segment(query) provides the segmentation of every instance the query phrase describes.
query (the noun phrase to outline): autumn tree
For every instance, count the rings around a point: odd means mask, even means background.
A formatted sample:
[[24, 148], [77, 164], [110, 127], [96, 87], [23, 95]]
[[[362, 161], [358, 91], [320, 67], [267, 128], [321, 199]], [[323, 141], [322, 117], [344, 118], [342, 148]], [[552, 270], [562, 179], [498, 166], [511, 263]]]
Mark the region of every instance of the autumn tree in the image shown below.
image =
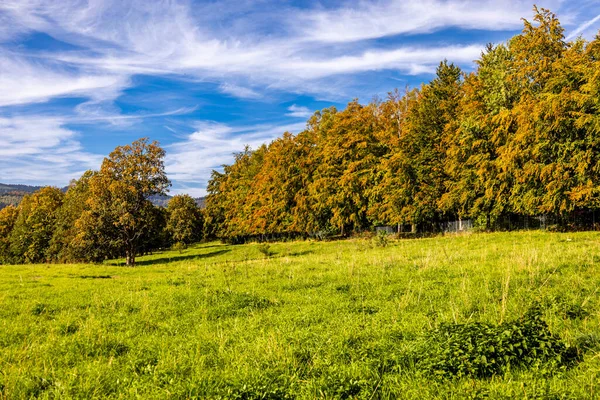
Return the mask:
[[583, 54], [585, 63], [569, 67], [568, 62], [573, 61], [573, 57], [565, 57], [563, 67], [571, 70], [566, 79], [577, 82], [581, 85], [576, 97], [572, 97], [571, 104], [576, 103], [579, 107], [569, 112], [571, 122], [579, 131], [583, 130], [585, 136], [578, 139], [576, 150], [572, 154], [573, 169], [577, 172], [576, 181], [570, 191], [569, 196], [574, 205], [579, 208], [587, 207], [593, 209], [600, 209], [600, 32], [585, 48]]
[[321, 163], [328, 136], [327, 132], [334, 123], [338, 111], [334, 106], [313, 113], [307, 122], [307, 129], [299, 133], [295, 138], [299, 152], [296, 162], [301, 172], [300, 179], [302, 183], [300, 188], [296, 192], [294, 198], [294, 206], [292, 211], [294, 220], [292, 226], [295, 231], [311, 234], [316, 234], [334, 230], [331, 223], [332, 211], [327, 201], [327, 188], [319, 187], [319, 181], [324, 177], [318, 170]]
[[10, 236], [16, 221], [19, 213], [18, 208], [12, 205], [8, 205], [0, 210], [0, 264], [10, 263], [12, 260], [10, 253]]
[[506, 77], [517, 92], [518, 97], [504, 126], [508, 130], [506, 142], [500, 153], [501, 163], [513, 180], [510, 201], [511, 210], [519, 214], [530, 215], [539, 213], [544, 207], [544, 192], [550, 188], [543, 182], [549, 174], [558, 173], [568, 180], [557, 164], [558, 170], [551, 171], [553, 162], [557, 159], [557, 140], [563, 140], [551, 133], [551, 124], [542, 116], [541, 101], [546, 95], [554, 75], [555, 64], [563, 55], [567, 47], [564, 40], [563, 29], [555, 15], [547, 10], [536, 8], [535, 24], [525, 20], [523, 32], [510, 40], [509, 47], [511, 54], [511, 73]]
[[377, 166], [388, 152], [388, 148], [381, 140], [379, 134], [381, 129], [378, 109], [379, 105], [375, 102], [364, 106], [353, 100], [344, 111], [338, 114], [336, 120], [329, 133], [330, 137], [325, 148], [328, 162], [320, 165], [328, 167], [322, 168], [322, 176], [336, 181], [329, 181], [335, 190], [329, 201], [332, 211], [331, 223], [343, 232], [348, 231], [359, 232], [368, 228], [372, 225], [368, 214], [370, 188], [377, 185], [376, 174]]
[[403, 211], [409, 186], [404, 184], [408, 177], [405, 173], [407, 155], [404, 151], [403, 144], [403, 131], [408, 113], [417, 97], [419, 91], [406, 89], [403, 94], [397, 90], [388, 94], [388, 98], [380, 104], [378, 112], [381, 125], [378, 134], [382, 143], [387, 149], [380, 159], [373, 172], [375, 184], [369, 189], [369, 218], [376, 224], [398, 224], [399, 229], [405, 223], [410, 222]]
[[24, 197], [19, 205], [18, 209], [19, 213], [10, 235], [10, 252], [15, 261], [21, 263], [36, 263], [49, 261], [48, 249], [54, 230], [56, 217], [64, 198], [64, 194], [60, 189], [52, 187], [44, 187], [33, 193]]
[[165, 194], [170, 184], [165, 172], [163, 160], [165, 153], [156, 141], [150, 142], [145, 137], [129, 145], [117, 147], [102, 163], [100, 171], [89, 179], [90, 196], [87, 201], [87, 208], [76, 223], [80, 231], [79, 236], [80, 241], [104, 246], [108, 249], [116, 249], [125, 256], [127, 266], [134, 266], [142, 238], [152, 227], [151, 217], [153, 204], [148, 200], [152, 195]]
[[50, 257], [55, 261], [62, 262], [93, 261], [88, 257], [89, 249], [80, 247], [76, 237], [78, 233], [76, 222], [87, 208], [87, 202], [90, 196], [89, 183], [90, 179], [94, 176], [95, 172], [91, 171], [87, 171], [77, 180], [71, 181], [63, 200], [62, 204], [56, 215], [55, 226], [52, 238], [50, 242], [48, 252]]
[[[206, 214], [208, 223], [213, 226], [212, 230], [215, 236], [225, 238], [243, 237], [252, 234], [252, 216], [250, 215], [253, 211], [249, 205], [247, 199], [253, 189], [253, 183], [256, 176], [261, 169], [263, 157], [266, 151], [266, 145], [254, 150], [247, 147], [243, 151], [234, 155], [235, 161], [232, 165], [223, 165], [223, 173], [213, 173], [213, 182], [209, 183], [207, 190], [208, 194], [206, 201]], [[219, 180], [214, 180], [217, 176]]]
[[401, 221], [413, 224], [413, 231], [417, 224], [436, 221], [440, 216], [440, 208], [438, 203], [445, 190], [444, 182], [447, 178], [445, 169], [446, 145], [444, 140], [447, 127], [456, 117], [461, 90], [461, 69], [444, 61], [438, 66], [435, 77], [431, 83], [422, 86], [406, 113], [399, 144], [402, 157], [397, 160], [397, 170], [400, 195], [397, 200]]
[[341, 112], [333, 107], [316, 112], [307, 122], [307, 128], [296, 135], [286, 133], [280, 138], [253, 151], [247, 149], [235, 157], [234, 163], [213, 174], [208, 186], [206, 230], [223, 238], [242, 237], [273, 233], [300, 232], [306, 234], [336, 231], [344, 234], [367, 229], [378, 224], [411, 224], [414, 231], [419, 226], [436, 229], [443, 220], [473, 218], [479, 226], [491, 228], [504, 217], [549, 214], [562, 217], [576, 210], [589, 211], [600, 207], [600, 61], [600, 37], [589, 43], [582, 39], [566, 42], [559, 20], [548, 10], [535, 8], [534, 21], [524, 21], [524, 30], [504, 44], [487, 47], [476, 63], [476, 70], [466, 75], [452, 63], [441, 62], [432, 81], [402, 94], [396, 91], [385, 100], [362, 104], [354, 100]]
[[507, 79], [510, 69], [511, 54], [503, 44], [496, 47], [489, 45], [477, 62], [477, 71], [467, 76], [462, 87], [463, 95], [459, 102], [457, 116], [447, 127], [444, 141], [446, 148], [445, 168], [446, 172], [445, 191], [439, 202], [440, 208], [461, 217], [481, 218], [485, 227], [490, 228], [497, 218], [507, 210], [511, 187], [511, 181], [505, 167], [499, 158], [499, 151], [503, 149], [510, 131], [514, 126], [511, 122], [511, 110], [516, 96]]
[[205, 202], [203, 236], [212, 239], [220, 237], [225, 221], [225, 214], [224, 199], [226, 198], [225, 187], [225, 183], [228, 178], [226, 174], [213, 170], [207, 185], [207, 194]]

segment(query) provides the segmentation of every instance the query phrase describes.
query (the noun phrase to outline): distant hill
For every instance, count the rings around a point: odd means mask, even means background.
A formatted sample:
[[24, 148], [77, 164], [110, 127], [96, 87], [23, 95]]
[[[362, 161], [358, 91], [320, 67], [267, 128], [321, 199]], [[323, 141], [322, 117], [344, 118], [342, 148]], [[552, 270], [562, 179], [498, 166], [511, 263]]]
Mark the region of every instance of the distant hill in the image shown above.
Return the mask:
[[[43, 186], [34, 186], [18, 184], [6, 184], [0, 183], [0, 209], [1, 209], [9, 205], [18, 205], [23, 197], [38, 190]], [[159, 206], [166, 207], [172, 196], [168, 195], [157, 195], [150, 198], [153, 204]], [[194, 198], [199, 207], [204, 208], [205, 202], [205, 197], [198, 198]], [[68, 186], [61, 189], [66, 192]]]
[[9, 205], [18, 205], [22, 198], [27, 194], [32, 193], [41, 188], [40, 186], [33, 186], [17, 184], [6, 184], [0, 183], [0, 209], [1, 209]]
[[[156, 195], [150, 197], [150, 201], [154, 204], [158, 206], [166, 207], [169, 201], [173, 196], [167, 195]], [[200, 208], [204, 208], [205, 204], [205, 197], [201, 197], [197, 198], [194, 198], [194, 199], [196, 203]]]
[[27, 193], [31, 193], [41, 188], [41, 186], [33, 186], [17, 184], [6, 184], [0, 183], [0, 193], [3, 193], [13, 191], [19, 191]]

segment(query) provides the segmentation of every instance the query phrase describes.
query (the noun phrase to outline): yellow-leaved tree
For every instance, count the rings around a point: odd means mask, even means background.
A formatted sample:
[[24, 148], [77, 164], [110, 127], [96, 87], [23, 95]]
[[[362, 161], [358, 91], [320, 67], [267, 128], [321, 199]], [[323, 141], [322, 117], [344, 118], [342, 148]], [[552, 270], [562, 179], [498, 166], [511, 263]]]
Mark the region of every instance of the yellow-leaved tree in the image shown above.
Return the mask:
[[129, 145], [117, 147], [103, 162], [100, 171], [89, 179], [90, 196], [87, 200], [86, 209], [75, 224], [78, 230], [77, 240], [81, 247], [105, 249], [110, 254], [125, 255], [127, 266], [134, 266], [141, 241], [146, 233], [151, 230], [154, 219], [153, 206], [149, 199], [151, 196], [165, 194], [170, 184], [165, 172], [163, 160], [165, 153], [156, 141], [150, 143], [147, 138], [142, 138]]

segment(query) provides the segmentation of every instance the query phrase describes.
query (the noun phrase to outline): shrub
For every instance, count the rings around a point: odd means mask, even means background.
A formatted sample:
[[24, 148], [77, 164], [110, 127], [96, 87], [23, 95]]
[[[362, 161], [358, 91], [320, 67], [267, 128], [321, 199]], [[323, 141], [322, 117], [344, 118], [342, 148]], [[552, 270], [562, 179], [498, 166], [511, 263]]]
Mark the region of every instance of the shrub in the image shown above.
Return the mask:
[[172, 247], [173, 250], [177, 251], [181, 254], [187, 247], [187, 246], [185, 243], [181, 242], [176, 242]]
[[444, 324], [433, 331], [425, 350], [425, 356], [421, 361], [422, 369], [440, 378], [471, 376], [476, 377], [489, 377], [507, 372], [512, 367], [547, 367], [547, 372], [571, 366], [578, 360], [578, 353], [576, 348], [566, 346], [560, 339], [552, 335], [542, 318], [540, 309], [534, 306], [520, 320], [494, 325], [480, 323], [458, 324]]
[[378, 230], [373, 240], [373, 244], [378, 247], [386, 247], [388, 244], [388, 235], [386, 231], [380, 230], [379, 232]]
[[271, 250], [271, 246], [269, 244], [265, 243], [262, 243], [258, 245], [258, 249], [260, 253], [261, 253], [267, 257], [270, 257], [274, 255], [276, 253], [275, 252]]

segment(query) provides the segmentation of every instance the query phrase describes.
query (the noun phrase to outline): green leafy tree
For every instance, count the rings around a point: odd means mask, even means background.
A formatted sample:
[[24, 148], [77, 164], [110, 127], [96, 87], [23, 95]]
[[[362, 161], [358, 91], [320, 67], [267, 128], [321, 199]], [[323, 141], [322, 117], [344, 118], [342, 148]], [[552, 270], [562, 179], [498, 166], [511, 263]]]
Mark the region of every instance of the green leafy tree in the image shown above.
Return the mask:
[[456, 117], [461, 91], [461, 69], [444, 61], [438, 67], [435, 80], [423, 86], [407, 111], [400, 140], [402, 158], [397, 160], [399, 177], [398, 182], [400, 194], [398, 197], [401, 220], [414, 226], [426, 222], [432, 222], [438, 219], [441, 213], [438, 203], [445, 191], [444, 183], [447, 179], [445, 168], [446, 147], [445, 134], [448, 126]]
[[167, 213], [168, 217], [166, 227], [171, 236], [172, 240], [176, 243], [182, 245], [188, 245], [194, 242], [202, 239], [202, 214], [194, 199], [188, 195], [175, 195], [169, 202], [167, 208]]

